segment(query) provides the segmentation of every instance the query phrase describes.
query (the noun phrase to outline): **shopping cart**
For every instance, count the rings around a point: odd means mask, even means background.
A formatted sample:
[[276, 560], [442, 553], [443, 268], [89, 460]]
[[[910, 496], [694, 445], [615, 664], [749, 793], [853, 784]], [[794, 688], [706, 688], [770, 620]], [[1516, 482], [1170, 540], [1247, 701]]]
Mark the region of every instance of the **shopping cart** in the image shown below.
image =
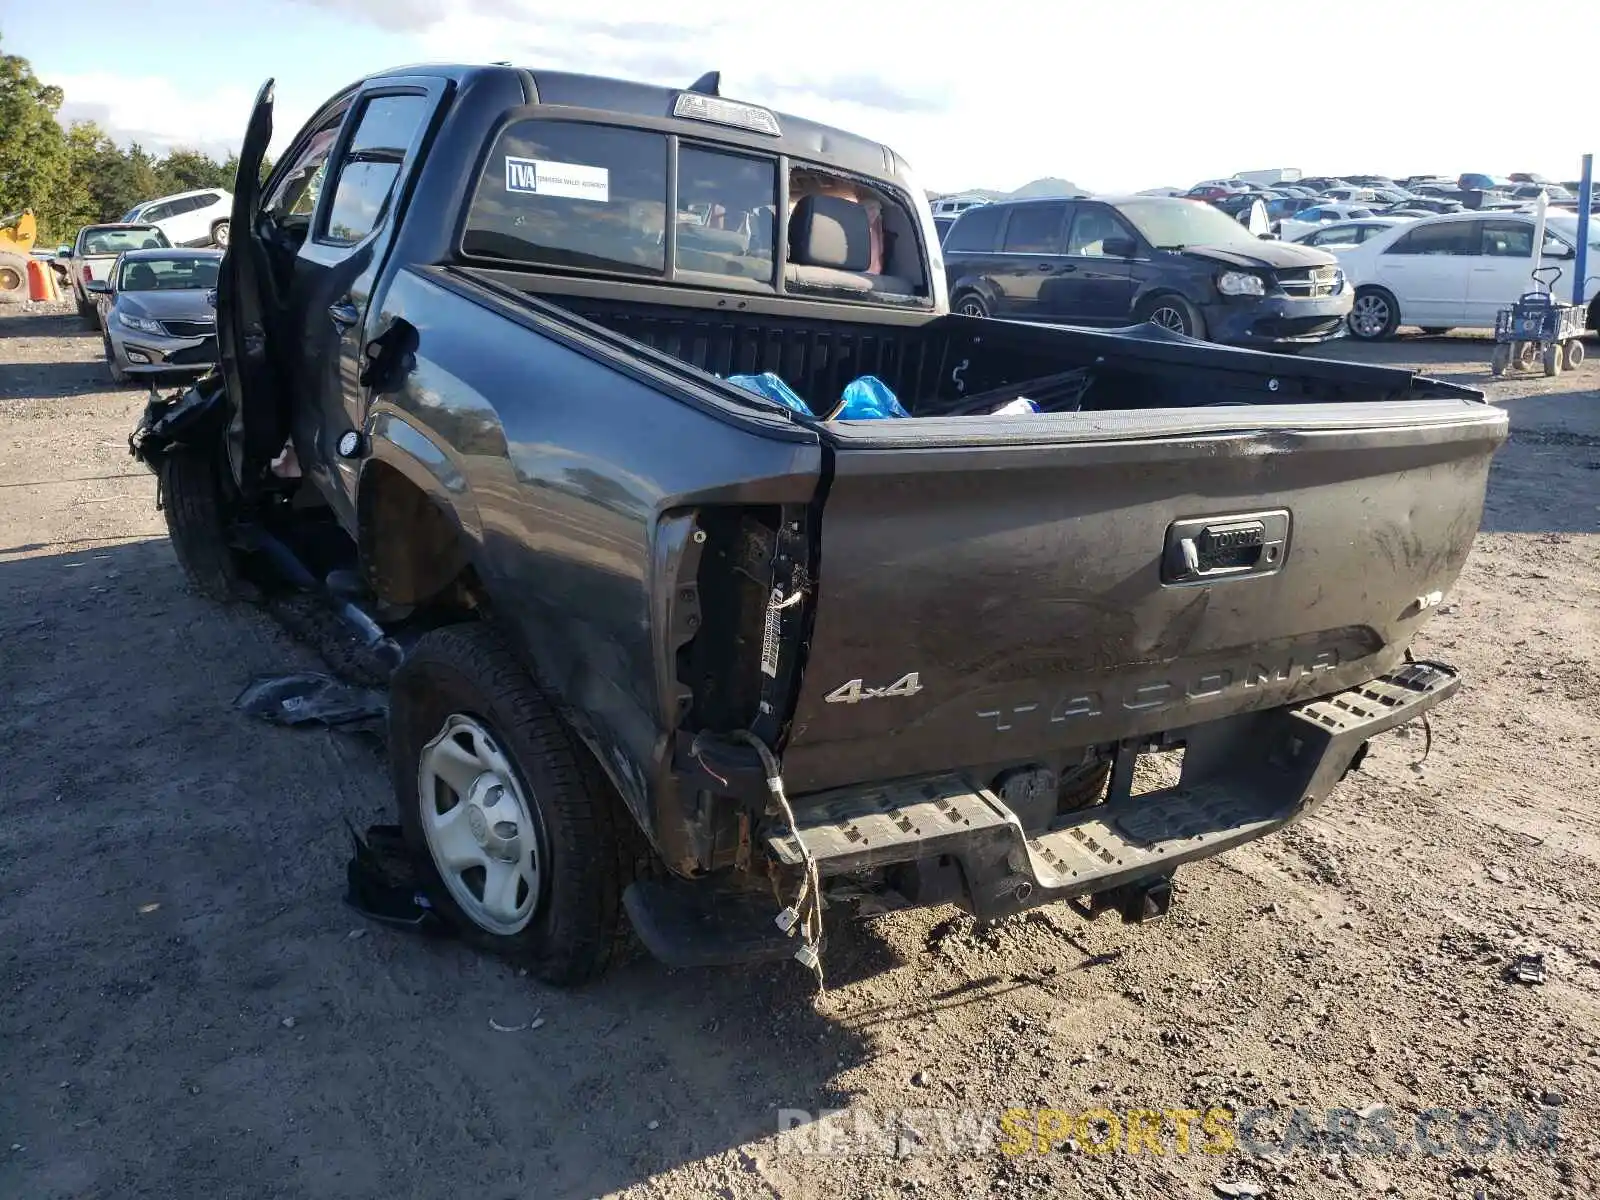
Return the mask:
[[[1492, 373], [1498, 377], [1510, 368], [1531, 369], [1537, 363], [1542, 363], [1545, 376], [1556, 376], [1562, 369], [1573, 370], [1584, 360], [1584, 347], [1581, 337], [1584, 330], [1584, 311], [1578, 306], [1557, 301], [1554, 296], [1554, 285], [1560, 274], [1560, 267], [1543, 267], [1531, 273], [1545, 290], [1525, 293], [1512, 305], [1496, 313], [1495, 344], [1491, 363]], [[1539, 277], [1547, 272], [1554, 272], [1554, 277], [1547, 281]]]

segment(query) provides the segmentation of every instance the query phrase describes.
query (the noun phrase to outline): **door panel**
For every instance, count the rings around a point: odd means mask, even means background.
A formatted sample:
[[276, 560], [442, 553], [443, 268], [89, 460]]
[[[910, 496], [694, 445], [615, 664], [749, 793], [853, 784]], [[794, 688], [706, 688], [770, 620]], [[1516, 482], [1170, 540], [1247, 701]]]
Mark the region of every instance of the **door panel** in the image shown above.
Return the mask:
[[1002, 314], [1027, 319], [1040, 319], [1049, 315], [1043, 303], [1043, 293], [1059, 267], [1065, 226], [1072, 206], [1065, 202], [1019, 203], [1009, 210], [994, 275], [1001, 289]]
[[1535, 290], [1537, 286], [1531, 274], [1533, 266], [1533, 223], [1528, 221], [1488, 220], [1482, 222], [1482, 253], [1473, 260], [1466, 301], [1465, 324], [1492, 329], [1499, 310], [1514, 303], [1520, 295]]
[[421, 143], [443, 96], [444, 80], [385, 80], [357, 96], [331, 155], [310, 229], [295, 261], [291, 287], [289, 327], [298, 333], [296, 384], [302, 395], [317, 397], [317, 403], [296, 405], [293, 434], [301, 466], [348, 529], [355, 527], [354, 486], [360, 460], [339, 456], [340, 438], [364, 427], [368, 390], [361, 380], [365, 346], [377, 330], [368, 303], [386, 260], [394, 228], [393, 213], [413, 169]]
[[1397, 298], [1404, 325], [1460, 325], [1466, 322], [1468, 287], [1474, 266], [1480, 262], [1481, 236], [1479, 220], [1457, 220], [1419, 225], [1400, 237], [1376, 259], [1375, 281], [1388, 288]]
[[1075, 324], [1098, 326], [1124, 325], [1130, 323], [1135, 282], [1129, 260], [1109, 256], [1103, 251], [1106, 239], [1125, 238], [1137, 245], [1135, 234], [1104, 205], [1079, 203], [1075, 210], [1058, 270], [1045, 287], [1044, 311], [1055, 319]]
[[271, 293], [265, 248], [254, 224], [261, 194], [260, 172], [272, 134], [275, 86], [271, 78], [260, 88], [241, 148], [230, 217], [232, 227], [243, 235], [233, 240], [219, 271], [217, 314], [220, 371], [234, 409], [228, 433], [228, 450], [235, 480], [247, 496], [255, 492], [261, 469], [277, 452], [284, 440], [279, 392], [266, 339], [264, 310]]

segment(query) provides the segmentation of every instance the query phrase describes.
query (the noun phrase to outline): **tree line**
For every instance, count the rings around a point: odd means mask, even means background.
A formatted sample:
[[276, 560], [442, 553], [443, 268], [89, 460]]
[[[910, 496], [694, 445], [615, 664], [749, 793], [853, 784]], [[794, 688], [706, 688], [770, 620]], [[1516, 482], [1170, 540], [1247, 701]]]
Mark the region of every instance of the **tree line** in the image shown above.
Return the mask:
[[0, 216], [30, 207], [38, 220], [42, 244], [71, 240], [82, 225], [117, 220], [136, 204], [165, 195], [201, 188], [232, 190], [239, 160], [231, 152], [222, 162], [197, 149], [176, 149], [158, 157], [136, 143], [120, 148], [98, 124], [79, 120], [64, 128], [56, 118], [64, 98], [62, 89], [39, 81], [26, 58], [0, 53]]

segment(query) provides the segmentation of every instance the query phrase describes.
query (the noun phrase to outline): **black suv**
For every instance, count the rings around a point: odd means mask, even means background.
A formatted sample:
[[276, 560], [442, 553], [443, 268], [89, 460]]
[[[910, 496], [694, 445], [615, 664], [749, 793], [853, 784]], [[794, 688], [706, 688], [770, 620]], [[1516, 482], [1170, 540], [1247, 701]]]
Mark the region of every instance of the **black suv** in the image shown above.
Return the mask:
[[1044, 199], [991, 203], [963, 213], [942, 244], [952, 308], [966, 314], [1090, 326], [1122, 326], [1147, 320], [1179, 333], [1224, 343], [1278, 347], [1319, 343], [1342, 335], [1354, 294], [1332, 254], [1315, 248], [1254, 237], [1239, 222], [1204, 203], [1178, 198], [1136, 196], [1124, 198]]

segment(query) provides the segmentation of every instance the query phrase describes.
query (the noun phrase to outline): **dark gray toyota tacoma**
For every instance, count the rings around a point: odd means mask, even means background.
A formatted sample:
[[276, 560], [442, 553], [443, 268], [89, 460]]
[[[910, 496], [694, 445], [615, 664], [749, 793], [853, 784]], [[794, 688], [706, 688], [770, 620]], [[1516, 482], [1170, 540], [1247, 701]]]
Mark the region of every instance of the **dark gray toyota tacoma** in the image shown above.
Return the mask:
[[[571, 984], [604, 968], [623, 920], [666, 962], [724, 963], [818, 952], [824, 908], [955, 902], [985, 920], [1066, 898], [1140, 918], [1164, 910], [1174, 869], [1278, 829], [1319, 805], [1378, 733], [1419, 716], [1458, 687], [1449, 666], [1411, 661], [1406, 646], [1454, 583], [1478, 531], [1489, 464], [1508, 424], [1478, 393], [1399, 370], [1217, 348], [1150, 327], [1098, 332], [950, 315], [933, 218], [905, 163], [881, 144], [719, 96], [714, 75], [685, 90], [501, 66], [409, 68], [364, 79], [323, 104], [261, 186], [254, 183], [271, 131], [271, 83], [263, 89], [244, 144], [218, 301], [220, 369], [189, 391], [152, 404], [133, 443], [155, 471], [177, 556], [196, 587], [223, 600], [285, 580], [339, 608], [391, 664], [390, 756], [400, 820], [435, 907], [477, 943], [520, 956], [545, 980]], [[909, 416], [838, 419], [841, 396], [866, 375], [890, 389]], [[1178, 783], [1133, 795], [1139, 754], [1183, 749]], [[767, 372], [804, 399], [803, 412], [736, 376]]]

